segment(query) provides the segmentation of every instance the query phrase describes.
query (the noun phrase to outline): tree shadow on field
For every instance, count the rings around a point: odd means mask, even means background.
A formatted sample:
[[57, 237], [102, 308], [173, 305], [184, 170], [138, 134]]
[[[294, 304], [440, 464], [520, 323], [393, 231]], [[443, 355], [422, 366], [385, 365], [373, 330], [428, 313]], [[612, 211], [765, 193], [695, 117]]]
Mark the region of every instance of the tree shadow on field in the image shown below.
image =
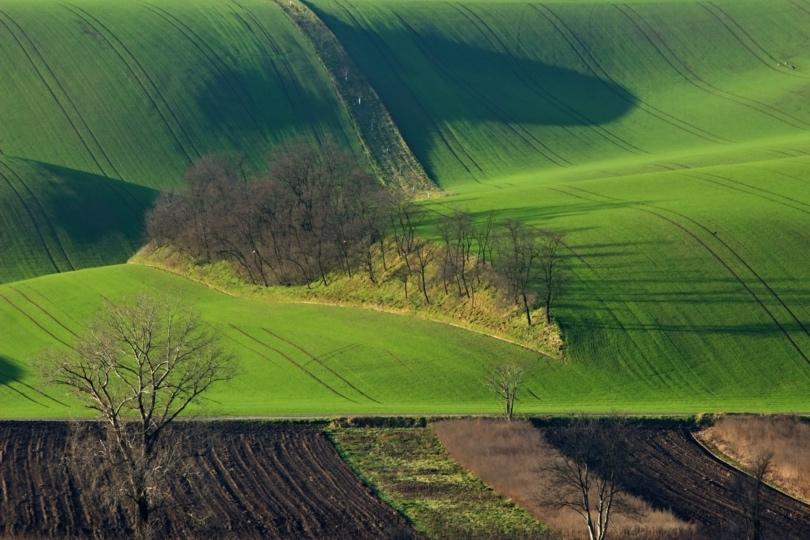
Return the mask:
[[157, 196], [157, 190], [77, 170], [39, 161], [14, 158], [4, 162], [26, 182], [37, 202], [32, 208], [41, 207], [49, 222], [47, 227], [41, 225], [44, 234], [66, 236], [73, 249], [105, 254], [107, 264], [126, 261], [142, 244], [145, 228], [145, 215]]
[[[477, 44], [455, 40], [449, 37], [452, 29], [444, 26], [440, 30], [421, 19], [417, 23], [392, 10], [391, 26], [376, 25], [373, 32], [360, 25], [348, 24], [313, 5], [308, 3], [336, 35], [381, 96], [409, 144], [423, 163], [429, 163], [427, 158], [433, 145], [442, 144], [436, 133], [436, 125], [458, 120], [473, 123], [497, 123], [503, 126], [518, 126], [515, 135], [520, 138], [521, 126], [534, 125], [557, 126], [593, 126], [607, 123], [625, 115], [636, 106], [637, 98], [627, 90], [612, 81], [522, 56], [514, 50], [520, 46], [486, 25], [482, 17], [476, 22], [465, 18], [461, 24]], [[542, 31], [522, 39], [543, 39]], [[492, 140], [494, 147], [515, 142]]]
[[68, 407], [68, 404], [22, 381], [23, 369], [15, 362], [0, 354], [0, 391], [6, 390], [16, 397], [29, 401], [45, 408], [49, 408], [54, 404], [64, 407]]

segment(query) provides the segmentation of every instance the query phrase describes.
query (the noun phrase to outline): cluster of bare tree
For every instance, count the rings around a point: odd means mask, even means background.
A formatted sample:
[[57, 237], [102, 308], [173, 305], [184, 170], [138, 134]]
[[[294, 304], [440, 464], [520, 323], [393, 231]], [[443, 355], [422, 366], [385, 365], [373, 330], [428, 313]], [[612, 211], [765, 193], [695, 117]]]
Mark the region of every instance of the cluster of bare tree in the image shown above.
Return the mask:
[[438, 217], [438, 226], [441, 242], [437, 244], [421, 240], [416, 235], [417, 230], [428, 217], [427, 212], [411, 201], [403, 200], [391, 208], [390, 220], [397, 252], [404, 262], [399, 275], [406, 289], [410, 276], [415, 275], [425, 301], [430, 304], [428, 268], [435, 262], [438, 266], [438, 277], [446, 295], [452, 290], [474, 303], [476, 291], [482, 286], [484, 277], [488, 276], [504, 288], [511, 299], [524, 310], [528, 326], [533, 325], [532, 312], [539, 296], [545, 309], [546, 323], [552, 321], [552, 308], [563, 286], [565, 275], [562, 266], [563, 237], [558, 233], [540, 230], [517, 220], [509, 220], [496, 224], [491, 214], [481, 221], [468, 212], [458, 211]]
[[169, 244], [202, 262], [223, 259], [234, 262], [252, 283], [262, 285], [308, 283], [319, 280], [327, 285], [329, 274], [338, 269], [351, 273], [360, 261], [368, 260], [373, 246], [381, 238], [380, 224], [388, 206], [390, 194], [372, 177], [360, 169], [352, 158], [330, 142], [317, 149], [300, 142], [285, 147], [272, 158], [268, 173], [248, 181], [233, 161], [221, 156], [207, 156], [197, 163], [185, 174], [186, 189], [179, 193], [168, 193], [160, 196], [147, 222], [149, 237], [159, 244]]
[[[491, 215], [480, 221], [470, 213], [456, 211], [448, 215], [433, 214], [397, 190], [387, 189], [357, 166], [353, 159], [331, 142], [316, 148], [297, 142], [276, 153], [270, 161], [268, 172], [248, 180], [236, 162], [221, 156], [207, 156], [194, 165], [185, 176], [186, 189], [160, 196], [146, 224], [150, 237], [157, 245], [171, 245], [200, 262], [231, 260], [253, 284], [309, 284], [319, 280], [326, 286], [332, 273], [339, 270], [351, 276], [360, 267], [374, 284], [378, 282], [377, 260], [381, 260], [384, 272], [389, 270], [386, 250], [394, 247], [399, 263], [392, 274], [403, 283], [407, 298], [409, 282], [416, 281], [426, 304], [431, 304], [431, 288], [440, 281], [446, 295], [452, 291], [474, 303], [476, 291], [483, 285], [483, 277], [490, 276], [525, 312], [528, 326], [532, 325], [532, 310], [538, 298], [542, 298], [547, 322], [551, 322], [551, 309], [562, 284], [561, 257], [562, 236], [545, 232], [513, 219], [497, 225]], [[432, 224], [438, 219], [439, 242], [424, 240], [416, 232]]]

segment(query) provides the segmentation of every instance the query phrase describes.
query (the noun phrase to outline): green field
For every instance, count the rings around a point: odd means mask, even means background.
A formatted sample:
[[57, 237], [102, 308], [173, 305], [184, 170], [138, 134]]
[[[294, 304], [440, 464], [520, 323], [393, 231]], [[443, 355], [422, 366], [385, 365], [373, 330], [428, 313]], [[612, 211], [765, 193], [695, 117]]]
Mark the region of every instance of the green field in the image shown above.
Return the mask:
[[[115, 230], [122, 226], [117, 216], [126, 211], [130, 229], [142, 229], [144, 201], [123, 201], [112, 191], [129, 191], [118, 186], [121, 180], [149, 189], [177, 186], [190, 162], [210, 152], [244, 155], [246, 169], [259, 167], [276, 144], [293, 137], [317, 142], [329, 136], [351, 148], [357, 147], [349, 121], [308, 41], [273, 2], [262, 0], [219, 1], [205, 0], [150, 3], [88, 1], [61, 3], [49, 0], [5, 0], [0, 3], [0, 65], [4, 66], [0, 86], [0, 155], [21, 159], [7, 164], [16, 169], [20, 179], [0, 164], [0, 215], [17, 215], [14, 232], [3, 235], [1, 246], [9, 246], [14, 256], [0, 258], [0, 283], [61, 270], [93, 266], [101, 262], [123, 262], [133, 251], [131, 230], [120, 239], [101, 237], [88, 228]], [[34, 195], [44, 199], [63, 196], [65, 190], [76, 191], [76, 198], [92, 197], [122, 208], [100, 213], [91, 201], [82, 220], [94, 219], [94, 225], [76, 227], [71, 207], [59, 213], [42, 213], [14, 193], [23, 183], [36, 184]], [[61, 236], [65, 251], [53, 264], [36, 229], [52, 244]], [[86, 194], [97, 188], [75, 183], [96, 174], [99, 194]], [[43, 176], [58, 176], [61, 186], [41, 185]]]
[[[570, 277], [557, 314], [567, 343], [567, 360], [547, 360], [515, 347], [447, 326], [369, 311], [241, 299], [222, 295], [178, 277], [135, 265], [114, 266], [0, 285], [0, 417], [64, 416], [78, 411], [47, 398], [67, 399], [41, 382], [29, 360], [42, 346], [72, 339], [102, 299], [147, 288], [182, 295], [225, 331], [243, 372], [198, 411], [210, 415], [296, 415], [496, 412], [497, 407], [484, 385], [484, 373], [493, 362], [514, 357], [529, 367], [531, 392], [517, 405], [520, 412], [598, 411], [679, 412], [720, 411], [810, 411], [810, 3], [806, 0], [641, 1], [569, 0], [549, 3], [319, 0], [312, 4], [377, 90], [411, 148], [437, 183], [452, 194], [426, 203], [441, 213], [454, 206], [501, 219], [515, 217], [565, 233]], [[158, 188], [175, 185], [188, 161], [183, 149], [243, 151], [255, 167], [269, 148], [287, 136], [331, 133], [351, 146], [353, 134], [310, 45], [271, 1], [229, 3], [204, 0], [150, 4], [0, 0], [0, 65], [15, 66], [0, 84], [0, 283], [58, 271], [123, 262], [139, 245], [141, 215]], [[239, 19], [252, 16], [270, 31], [257, 34]], [[286, 73], [295, 73], [299, 90], [285, 96]], [[236, 70], [217, 86], [223, 63]], [[283, 52], [267, 54], [271, 35]]]

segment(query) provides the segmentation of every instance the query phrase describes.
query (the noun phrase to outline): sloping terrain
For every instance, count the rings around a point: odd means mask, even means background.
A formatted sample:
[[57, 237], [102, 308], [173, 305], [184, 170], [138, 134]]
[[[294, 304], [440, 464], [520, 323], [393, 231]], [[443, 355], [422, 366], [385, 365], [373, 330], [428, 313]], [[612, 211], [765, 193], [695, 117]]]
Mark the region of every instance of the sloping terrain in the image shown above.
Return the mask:
[[34, 357], [45, 347], [65, 349], [73, 345], [105, 298], [113, 300], [146, 292], [177, 298], [199, 310], [204, 319], [223, 331], [225, 348], [233, 354], [238, 372], [233, 380], [214, 387], [194, 413], [215, 416], [379, 414], [496, 411], [501, 407], [486, 385], [486, 373], [495, 364], [514, 359], [532, 370], [532, 384], [547, 385], [540, 376], [559, 361], [543, 359], [529, 350], [444, 324], [366, 310], [302, 304], [289, 304], [231, 297], [169, 273], [136, 265], [123, 265], [48, 276], [0, 286], [0, 418], [63, 418], [91, 414], [72, 399], [63, 388], [48, 386]]
[[[630, 457], [630, 469], [624, 482], [627, 488], [658, 505], [669, 507], [680, 516], [700, 523], [712, 538], [739, 538], [744, 531], [745, 516], [739, 493], [733, 488], [735, 478], [743, 474], [710, 454], [692, 439], [688, 429], [660, 429], [643, 427], [632, 430], [628, 441], [632, 449]], [[810, 529], [810, 506], [766, 486], [762, 490], [762, 530], [764, 539], [804, 539]]]
[[323, 0], [313, 4], [373, 82], [407, 140], [432, 175], [456, 194], [430, 206], [440, 213], [457, 207], [501, 219], [518, 218], [565, 234], [569, 278], [557, 314], [573, 363], [601, 376], [609, 391], [582, 386], [585, 394], [613, 394], [618, 408], [625, 392], [650, 403], [679, 402], [703, 395], [707, 408], [743, 390], [775, 404], [792, 393], [796, 410], [807, 410], [808, 398], [799, 394], [810, 382], [810, 159], [810, 56], [810, 6], [804, 1], [664, 2], [563, 1], [546, 3], [474, 2], [467, 3]]
[[[320, 0], [310, 3], [368, 79], [426, 170], [451, 196], [427, 202], [433, 211], [466, 208], [480, 217], [517, 218], [565, 234], [568, 280], [555, 314], [566, 339], [566, 362], [535, 361], [520, 410], [749, 411], [807, 411], [810, 407], [810, 61], [810, 1], [661, 1], [561, 0], [551, 3]], [[330, 134], [351, 147], [353, 133], [313, 47], [276, 4], [265, 0], [117, 3], [0, 1], [0, 66], [14, 66], [0, 84], [0, 281], [121, 261], [138, 246], [140, 217], [157, 188], [173, 186], [192, 157], [210, 151], [241, 151], [253, 167], [275, 143], [295, 134], [316, 140]], [[42, 347], [77, 334], [102, 297], [149, 288], [184, 295], [226, 328], [249, 373], [223, 390], [219, 410], [231, 413], [458, 412], [498, 410], [482, 381], [486, 366], [504, 357], [534, 363], [529, 353], [450, 329], [371, 313], [222, 299], [187, 282], [143, 269], [118, 267], [1, 287], [0, 375], [8, 383], [0, 392], [3, 415], [61, 416], [65, 410], [21, 386], [40, 387], [29, 358]], [[272, 340], [262, 316], [293, 332], [295, 345], [316, 356], [352, 346], [336, 358], [357, 370], [351, 379], [338, 369], [317, 374], [334, 392], [288, 362], [301, 383], [288, 384], [285, 370], [265, 371], [271, 347], [310, 363], [308, 353]], [[427, 365], [398, 364], [403, 351]], [[28, 305], [19, 290], [44, 308]]]
[[374, 84], [416, 154], [443, 186], [540, 169], [548, 171], [611, 159], [637, 160], [675, 151], [699, 151], [759, 139], [805, 134], [810, 126], [810, 107], [808, 103], [810, 8], [806, 1], [775, 0], [766, 4], [753, 0], [709, 2], [685, 1], [651, 1], [622, 3], [611, 0], [528, 2], [471, 1], [458, 3], [431, 1], [315, 0], [312, 4]]
[[[398, 535], [403, 538], [414, 536], [404, 519], [372, 495], [341, 459], [322, 431], [316, 427], [251, 423], [184, 425], [172, 429], [188, 432], [204, 445], [194, 455], [191, 474], [171, 487], [172, 498], [154, 517], [155, 534], [160, 537], [187, 538], [205, 536], [221, 538], [377, 538]], [[107, 538], [131, 538], [132, 528], [123, 511], [112, 512], [100, 506], [92, 493], [81, 490], [82, 482], [64, 456], [70, 434], [69, 425], [62, 423], [0, 423], [0, 535], [16, 537], [85, 537], [102, 530]]]
[[[71, 2], [6, 0], [0, 4], [0, 63], [4, 75], [0, 81], [0, 158], [16, 170], [19, 179], [0, 165], [0, 172], [10, 183], [28, 183], [33, 197], [62, 199], [64, 195], [43, 180], [56, 176], [68, 184], [94, 174], [96, 182], [114, 186], [122, 180], [150, 188], [165, 188], [177, 185], [189, 163], [204, 154], [232, 152], [244, 156], [246, 168], [259, 167], [275, 144], [294, 137], [317, 142], [329, 136], [351, 149], [358, 146], [347, 116], [309, 42], [273, 2], [261, 0], [172, 2]], [[52, 264], [36, 228], [51, 242], [49, 229], [55, 229], [65, 245], [65, 255], [76, 268], [121, 261], [138, 248], [145, 204], [143, 198], [129, 208], [103, 211], [92, 201], [80, 201], [79, 208], [66, 198], [64, 211], [57, 215], [21, 215], [17, 227], [0, 239], [0, 283], [72, 267], [64, 259]], [[14, 216], [22, 210], [12, 187], [0, 176], [0, 216]], [[110, 188], [100, 187], [98, 195], [86, 184], [60, 188], [78, 191], [76, 198], [103, 198]], [[100, 238], [87, 228], [115, 231], [127, 227], [122, 239]], [[76, 228], [78, 218], [94, 225]], [[110, 195], [111, 205], [123, 204]], [[84, 244], [74, 252], [71, 244]]]

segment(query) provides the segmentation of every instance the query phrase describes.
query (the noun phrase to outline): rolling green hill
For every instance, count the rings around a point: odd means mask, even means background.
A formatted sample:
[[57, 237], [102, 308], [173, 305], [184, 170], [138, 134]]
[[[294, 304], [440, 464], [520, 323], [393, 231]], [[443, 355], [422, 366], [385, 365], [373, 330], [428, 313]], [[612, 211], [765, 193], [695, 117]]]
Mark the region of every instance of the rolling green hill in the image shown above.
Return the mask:
[[[209, 152], [230, 152], [244, 155], [247, 167], [259, 167], [273, 146], [292, 137], [316, 141], [329, 136], [350, 148], [358, 148], [350, 122], [310, 44], [274, 3], [262, 0], [171, 2], [71, 2], [6, 0], [0, 3], [0, 67], [0, 158], [13, 157], [27, 160], [12, 173], [0, 165], [0, 213], [5, 216], [22, 214], [11, 233], [3, 235], [0, 246], [15, 256], [0, 256], [0, 282], [105, 262], [121, 262], [136, 249], [144, 211], [142, 198], [120, 211], [97, 212], [98, 206], [87, 205], [80, 220], [93, 220], [92, 230], [129, 228], [120, 241], [72, 226], [80, 214], [71, 215], [69, 203], [61, 212], [29, 217], [13, 190], [27, 183], [39, 199], [53, 199], [83, 176], [125, 192], [122, 181], [153, 189], [176, 186], [191, 161]], [[63, 236], [66, 254], [51, 257], [35, 229], [47, 237], [52, 229]], [[63, 188], [54, 188], [54, 177], [62, 178]], [[101, 200], [106, 194], [81, 194]], [[123, 204], [110, 194], [112, 206]], [[122, 211], [130, 222], [122, 223]]]
[[[493, 412], [497, 408], [482, 382], [488, 363], [511, 356], [529, 366], [532, 393], [518, 406], [522, 411], [623, 410], [691, 413], [704, 410], [809, 411], [810, 405], [810, 4], [807, 0], [663, 1], [560, 0], [548, 3], [318, 0], [311, 4], [374, 86], [412, 149], [431, 176], [451, 194], [425, 203], [439, 213], [455, 207], [503, 219], [515, 217], [565, 233], [569, 279], [556, 314], [567, 341], [566, 362], [540, 360], [525, 351], [448, 327], [371, 312], [248, 300], [224, 296], [167, 274], [133, 265], [83, 271], [0, 286], [0, 328], [11, 328], [0, 339], [0, 416], [62, 416], [67, 409], [37, 392], [55, 396], [30, 369], [30, 356], [48, 342], [69, 341], [102, 297], [149, 288], [181, 293], [226, 331], [245, 371], [203, 408], [207, 414], [289, 414]], [[81, 2], [71, 6], [0, 0], [0, 60], [40, 67], [16, 68], [0, 87], [0, 130], [0, 202], [2, 210], [0, 281], [123, 260], [139, 240], [136, 220], [158, 187], [172, 185], [187, 161], [179, 149], [192, 139], [202, 151], [239, 148], [254, 159], [287, 134], [335, 133], [351, 142], [351, 131], [308, 44], [271, 1], [244, 2], [280, 44], [303, 90], [290, 94], [308, 105], [267, 97], [284, 93], [260, 41], [234, 13], [250, 16], [235, 5], [204, 0], [170, 4]], [[87, 30], [75, 9], [104, 21], [135, 54], [97, 44], [110, 30]], [[93, 52], [88, 67], [70, 55], [58, 85], [41, 58], [59, 58], [63, 50]], [[216, 88], [218, 57], [241, 67], [213, 100], [197, 100], [203, 89]], [[294, 366], [306, 361], [336, 393]], [[109, 168], [102, 146], [126, 180], [140, 186], [127, 187]], [[158, 87], [169, 93], [153, 107], [148, 97]], [[168, 77], [152, 87], [143, 73]], [[107, 215], [90, 222], [79, 211]], [[42, 102], [54, 110], [39, 117]]]
[[70, 347], [104, 298], [113, 299], [146, 291], [175, 295], [198, 308], [208, 322], [220, 328], [240, 370], [237, 378], [211, 392], [209, 400], [193, 412], [210, 416], [495, 413], [501, 408], [484, 381], [489, 368], [507, 360], [520, 362], [527, 370], [525, 389], [518, 406], [520, 412], [598, 411], [695, 412], [709, 409], [787, 411], [803, 407], [810, 375], [797, 363], [775, 359], [768, 369], [752, 369], [745, 356], [733, 363], [680, 372], [681, 384], [662, 384], [662, 377], [675, 381], [678, 377], [663, 372], [664, 360], [657, 361], [658, 377], [650, 377], [650, 365], [636, 365], [628, 370], [612, 361], [588, 363], [546, 359], [525, 349], [447, 325], [366, 310], [302, 304], [275, 303], [230, 297], [166, 272], [132, 264], [54, 275], [0, 286], [0, 326], [6, 330], [0, 345], [0, 418], [73, 416], [87, 414], [61, 389], [46, 385], [31, 358], [45, 346]]
[[773, 137], [800, 135], [810, 130], [810, 5], [804, 0], [653, 1], [569, 0], [549, 2], [473, 1], [467, 2], [343, 0], [317, 0], [312, 4], [376, 87], [415, 153], [441, 185], [455, 187], [471, 181], [523, 172], [558, 169], [607, 160], [648, 160], [669, 152], [698, 151]]

